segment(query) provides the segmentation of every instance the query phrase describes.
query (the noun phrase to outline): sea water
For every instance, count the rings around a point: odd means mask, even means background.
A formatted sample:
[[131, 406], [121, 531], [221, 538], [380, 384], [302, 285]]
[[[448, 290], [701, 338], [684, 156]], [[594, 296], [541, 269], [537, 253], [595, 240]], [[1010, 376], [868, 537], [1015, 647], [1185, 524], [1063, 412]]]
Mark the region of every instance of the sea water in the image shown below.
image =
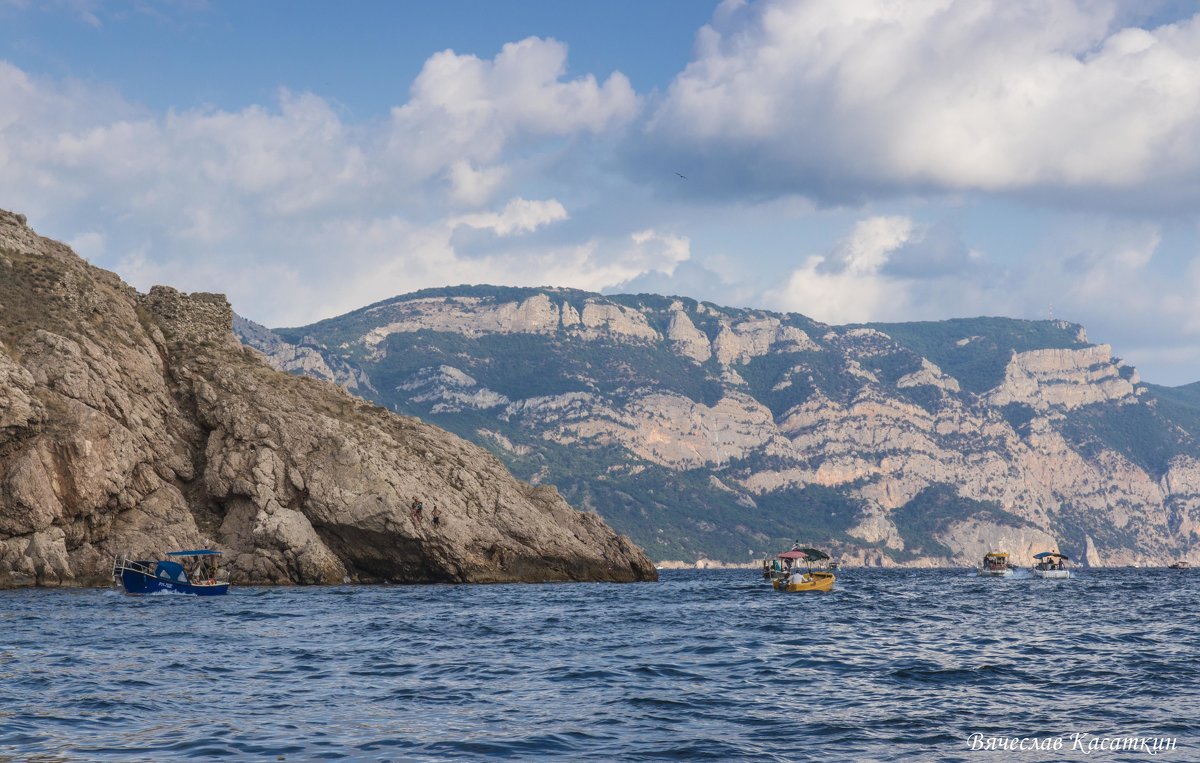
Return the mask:
[[[658, 584], [597, 584], [236, 588], [227, 597], [129, 596], [114, 590], [24, 590], [0, 592], [0, 760], [446, 760], [510, 759], [614, 760], [1148, 760], [1146, 751], [1109, 752], [1096, 747], [1095, 739], [1175, 739], [1155, 759], [1200, 761], [1200, 571], [1084, 570], [1073, 581], [977, 578], [972, 571], [842, 570], [833, 593], [778, 594], [753, 570], [666, 571]], [[1002, 751], [1025, 739], [1048, 745], [1056, 738], [1063, 747], [1058, 753]], [[1072, 749], [1073, 739], [1093, 746], [1092, 755]]]

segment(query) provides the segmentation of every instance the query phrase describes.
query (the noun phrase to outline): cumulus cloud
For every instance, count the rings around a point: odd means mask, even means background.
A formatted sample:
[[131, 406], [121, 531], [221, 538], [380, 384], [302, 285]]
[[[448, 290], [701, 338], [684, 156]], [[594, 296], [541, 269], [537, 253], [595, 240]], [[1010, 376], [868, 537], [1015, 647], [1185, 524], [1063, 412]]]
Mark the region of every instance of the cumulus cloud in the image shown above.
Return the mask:
[[[272, 101], [231, 110], [200, 106], [157, 114], [101, 83], [44, 78], [0, 60], [0, 206], [27, 213], [34, 225], [144, 289], [155, 283], [227, 292], [239, 310], [269, 324], [301, 324], [416, 288], [466, 282], [676, 293], [731, 304], [801, 311], [828, 322], [929, 319], [986, 313], [1035, 318], [1049, 313], [1086, 322], [1096, 335], [1181, 364], [1200, 329], [1200, 261], [1192, 263], [1199, 234], [1165, 222], [1164, 209], [1191, 215], [1200, 194], [1200, 16], [1162, 25], [1130, 3], [1016, 0], [762, 0], [723, 3], [697, 38], [693, 59], [664, 92], [638, 95], [624, 76], [568, 75], [564, 43], [534, 37], [506, 45], [492, 59], [446, 50], [429, 57], [408, 92], [379, 122], [354, 122], [343, 107], [312, 93], [280, 90]], [[1032, 220], [1031, 231], [1010, 247], [996, 229]], [[993, 249], [966, 239], [954, 222], [965, 220]], [[673, 183], [665, 200], [644, 178], [651, 174]], [[1140, 208], [1132, 215], [1101, 219], [1115, 205]], [[1074, 209], [1024, 214], [1048, 201]], [[735, 203], [695, 205], [696, 194]]]
[[500, 166], [477, 168], [465, 160], [452, 163], [446, 172], [450, 188], [450, 197], [453, 202], [462, 206], [481, 206], [491, 199], [509, 174], [507, 168]]
[[714, 187], [745, 196], [800, 193], [835, 202], [889, 193], [964, 191], [1011, 193], [1054, 190], [1059, 199], [1091, 200], [1108, 195], [1129, 204], [1141, 203], [1149, 191], [1158, 205], [1183, 193], [1190, 204], [1200, 196], [1200, 16], [1149, 29], [1122, 26], [1115, 3], [1086, 0], [914, 0], [898, 4], [889, 0], [763, 0], [755, 3], [727, 0], [697, 36], [695, 59], [676, 78], [646, 124], [654, 146], [638, 154], [639, 161], [662, 161], [657, 167], [701, 166]]
[[564, 206], [558, 200], [528, 200], [521, 198], [516, 198], [509, 201], [501, 212], [479, 213], [460, 217], [450, 221], [452, 225], [459, 224], [482, 230], [490, 230], [497, 236], [501, 237], [532, 232], [548, 224], [567, 219], [568, 214]]
[[72, 242], [98, 265], [117, 269], [140, 289], [162, 281], [182, 288], [227, 291], [237, 307], [268, 323], [302, 323], [414, 288], [464, 281], [540, 282], [600, 288], [637, 276], [638, 267], [658, 267], [664, 260], [645, 253], [663, 241], [630, 239], [629, 232], [582, 233], [573, 240], [464, 257], [454, 249], [453, 231], [464, 226], [501, 239], [524, 237], [570, 217], [559, 199], [528, 199], [519, 189], [545, 181], [523, 167], [524, 158], [552, 155], [568, 144], [607, 139], [636, 116], [640, 101], [624, 75], [566, 77], [566, 46], [554, 40], [531, 38], [504, 46], [493, 60], [444, 51], [429, 58], [408, 95], [382, 124], [353, 124], [332, 103], [314, 93], [280, 90], [274, 103], [229, 110], [202, 107], [156, 114], [95, 83], [39, 78], [0, 60], [0, 206], [24, 212], [41, 231]]
[[890, 257], [912, 237], [915, 225], [910, 218], [899, 216], [876, 216], [859, 221], [849, 235], [827, 254], [809, 256], [802, 265], [793, 271], [784, 286], [765, 295], [766, 302], [782, 310], [802, 313], [822, 321], [832, 323], [865, 322], [902, 314], [908, 303], [907, 289], [901, 280], [888, 277], [883, 271]]
[[616, 71], [601, 84], [591, 74], [565, 81], [567, 46], [556, 40], [531, 37], [516, 43], [509, 43], [490, 61], [448, 50], [430, 56], [411, 88], [410, 101], [392, 109], [389, 148], [396, 162], [409, 175], [425, 178], [447, 173], [456, 195], [467, 201], [479, 201], [476, 185], [502, 171], [505, 150], [532, 138], [560, 137], [583, 133], [599, 134], [628, 123], [638, 111], [639, 99], [626, 76]]
[[1143, 369], [1143, 376], [1158, 383], [1184, 383], [1195, 381], [1196, 340], [1200, 333], [1200, 305], [1194, 297], [1200, 289], [1200, 257], [1192, 251], [1170, 258], [1163, 250], [1166, 239], [1161, 224], [1082, 214], [1057, 217], [1026, 251], [1004, 263], [964, 243], [958, 231], [944, 223], [922, 224], [903, 216], [872, 216], [857, 221], [843, 238], [825, 252], [806, 256], [779, 287], [758, 292], [749, 302], [802, 313], [828, 323], [884, 322], [992, 315], [1031, 319], [1061, 318], [1085, 324], [1093, 341], [1111, 343], [1119, 355]]
[[389, 297], [399, 292], [458, 283], [485, 283], [503, 285], [553, 285], [599, 292], [647, 272], [670, 273], [691, 255], [687, 238], [655, 231], [642, 231], [622, 237], [593, 237], [577, 243], [545, 245], [531, 244], [495, 249], [468, 257], [458, 252], [452, 242], [456, 225], [420, 226], [400, 218], [385, 219], [332, 221], [316, 234], [315, 246], [340, 251], [338, 260], [327, 265], [330, 275], [320, 288], [305, 287], [301, 293], [314, 300], [320, 314], [327, 315], [346, 310], [346, 299], [351, 294], [353, 307]]
[[631, 244], [624, 259], [627, 266], [637, 271], [672, 273], [677, 265], [690, 258], [690, 240], [685, 236], [664, 233], [651, 229], [634, 232], [630, 237]]

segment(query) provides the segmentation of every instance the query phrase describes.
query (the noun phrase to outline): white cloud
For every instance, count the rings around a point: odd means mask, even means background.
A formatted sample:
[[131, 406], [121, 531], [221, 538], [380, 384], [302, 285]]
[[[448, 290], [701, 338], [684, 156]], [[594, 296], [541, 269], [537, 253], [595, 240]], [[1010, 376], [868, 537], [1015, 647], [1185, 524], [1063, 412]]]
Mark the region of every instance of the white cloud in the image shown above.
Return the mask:
[[800, 267], [794, 270], [782, 288], [768, 292], [764, 297], [767, 304], [782, 310], [799, 312], [827, 323], [845, 323], [887, 319], [902, 315], [908, 306], [908, 290], [904, 280], [889, 277], [882, 272], [890, 257], [913, 237], [914, 225], [910, 218], [898, 216], [878, 216], [859, 221], [849, 235], [829, 254], [809, 256]]
[[652, 229], [634, 232], [630, 237], [632, 246], [627, 249], [626, 255], [622, 260], [626, 267], [637, 272], [626, 276], [636, 275], [640, 272], [661, 272], [670, 275], [678, 265], [691, 258], [689, 237], [672, 234], [665, 234]]
[[[841, 241], [824, 253], [807, 256], [779, 288], [766, 290], [751, 302], [802, 313], [827, 323], [883, 322], [992, 315], [1031, 319], [1061, 318], [1084, 324], [1092, 340], [1113, 344], [1116, 353], [1142, 368], [1144, 377], [1163, 384], [1195, 381], [1196, 340], [1200, 333], [1200, 257], [1192, 254], [1183, 262], [1165, 262], [1163, 229], [1159, 224], [1089, 215], [1066, 215], [1054, 221], [1028, 250], [1003, 267], [985, 253], [957, 241], [955, 267], [942, 267], [944, 241], [937, 226], [919, 224], [904, 216], [876, 216], [859, 220]], [[904, 266], [909, 259], [919, 261], [916, 267]]]
[[297, 297], [310, 301], [317, 315], [332, 315], [398, 294], [428, 287], [467, 283], [484, 283], [502, 285], [553, 285], [599, 292], [647, 272], [670, 273], [691, 254], [685, 237], [646, 230], [620, 238], [591, 238], [579, 243], [522, 246], [470, 257], [460, 256], [450, 244], [458, 221], [450, 220], [439, 226], [417, 225], [397, 217], [384, 219], [331, 221], [312, 237], [312, 246], [340, 252], [337, 260], [330, 262], [318, 288], [310, 280]]
[[449, 169], [456, 193], [477, 202], [485, 200], [476, 190], [477, 173], [483, 173], [485, 180], [497, 171], [506, 148], [529, 138], [563, 137], [581, 133], [597, 134], [627, 124], [638, 112], [639, 100], [627, 78], [617, 71], [600, 85], [592, 74], [565, 81], [567, 46], [555, 40], [531, 37], [516, 43], [507, 43], [492, 61], [447, 50], [431, 56], [412, 85], [410, 101], [392, 109], [389, 145], [397, 163], [407, 173], [420, 178], [432, 177]]
[[[272, 102], [231, 110], [201, 107], [154, 113], [100, 83], [44, 79], [0, 60], [0, 206], [27, 213], [34, 225], [144, 289], [157, 282], [228, 293], [238, 310], [271, 325], [305, 323], [413, 289], [462, 282], [654, 290], [734, 304], [797, 310], [829, 322], [937, 318], [985, 313], [1044, 318], [1051, 302], [1057, 315], [1086, 322], [1098, 338], [1151, 348], [1165, 359], [1200, 333], [1200, 266], [1162, 261], [1194, 256], [1195, 231], [1185, 247], [1155, 204], [1193, 213], [1200, 196], [1200, 20], [1152, 29], [1122, 29], [1118, 7], [1105, 2], [1016, 0], [806, 1], [723, 4], [697, 39], [695, 59], [666, 92], [639, 98], [624, 76], [569, 76], [562, 42], [533, 38], [507, 45], [492, 59], [445, 51], [430, 57], [407, 95], [381, 122], [354, 123], [336, 103], [310, 93], [281, 90]], [[995, 194], [1020, 194], [1035, 205], [1067, 198], [1077, 207], [1144, 204], [1142, 221], [1004, 209], [998, 224], [985, 208]], [[1054, 231], [1019, 236], [1033, 251], [988, 251], [962, 239], [973, 228], [993, 248], [1003, 245], [995, 228], [1031, 220]], [[616, 174], [631, 157], [673, 184], [668, 198], [654, 197], [652, 185]], [[898, 209], [829, 208], [829, 202], [901, 194]], [[612, 152], [637, 142], [636, 158]], [[736, 203], [696, 205], [725, 195]]]
[[497, 191], [509, 174], [507, 168], [499, 166], [476, 168], [466, 161], [459, 161], [451, 164], [447, 172], [450, 188], [450, 199], [458, 204], [465, 206], [480, 206], [486, 203]]
[[73, 238], [67, 243], [75, 252], [86, 259], [93, 261], [102, 256], [105, 251], [106, 238], [104, 234], [96, 231], [88, 231]]
[[679, 264], [691, 257], [687, 238], [653, 231], [641, 231], [624, 240], [592, 239], [580, 245], [547, 248], [515, 261], [503, 255], [486, 260], [484, 271], [497, 283], [557, 285], [598, 292], [626, 283], [640, 275], [652, 273], [672, 274]]
[[899, 216], [880, 216], [865, 219], [857, 223], [852, 233], [830, 257], [828, 263], [835, 272], [845, 272], [851, 275], [875, 275], [887, 263], [888, 256], [911, 238], [914, 226], [911, 219]]
[[[239, 309], [271, 324], [306, 322], [415, 288], [461, 282], [554, 283], [590, 288], [614, 284], [662, 261], [646, 252], [662, 242], [629, 243], [626, 232], [573, 231], [574, 239], [466, 257], [453, 251], [453, 228], [465, 224], [506, 239], [527, 235], [569, 218], [561, 200], [521, 198], [520, 184], [542, 185], [527, 158], [547, 155], [620, 129], [637, 113], [639, 102], [626, 77], [616, 72], [600, 83], [591, 75], [566, 78], [566, 46], [556, 41], [531, 38], [505, 46], [492, 61], [446, 51], [430, 57], [405, 102], [383, 124], [349, 124], [331, 102], [312, 93], [281, 90], [275, 103], [228, 110], [205, 107], [155, 114], [96, 84], [38, 78], [0, 60], [0, 206], [24, 212], [41, 232], [72, 242], [98, 265], [116, 268], [139, 289], [163, 281], [184, 289], [226, 291]], [[492, 200], [509, 197], [496, 211]]]
[[[556, 41], [531, 38], [505, 46], [492, 62], [447, 51], [432, 56], [414, 84], [410, 101], [393, 109], [392, 118], [385, 126], [348, 126], [329, 102], [315, 94], [281, 91], [274, 106], [253, 105], [237, 111], [204, 108], [153, 115], [129, 103], [114, 92], [78, 83], [36, 79], [9, 63], [0, 62], [0, 199], [36, 214], [90, 194], [101, 198], [114, 212], [148, 216], [177, 230], [180, 217], [204, 224], [241, 217], [269, 221], [348, 210], [393, 210], [398, 206], [427, 207], [433, 191], [436, 203], [469, 207], [487, 204], [512, 175], [505, 165], [520, 150], [533, 150], [566, 137], [597, 134], [624, 124], [637, 112], [638, 100], [624, 75], [615, 72], [601, 85], [590, 75], [565, 81], [566, 46]], [[183, 226], [194, 239], [198, 226]]]
[[799, 193], [837, 200], [881, 193], [976, 190], [1007, 193], [1049, 188], [1081, 198], [1120, 193], [1127, 203], [1141, 203], [1136, 192], [1155, 191], [1158, 202], [1182, 191], [1194, 202], [1200, 189], [1200, 17], [1153, 29], [1115, 28], [1116, 8], [1109, 2], [1021, 0], [764, 0], [724, 3], [697, 38], [696, 57], [676, 79], [647, 124], [655, 149], [670, 166], [703, 166], [732, 193]]
[[463, 216], [450, 221], [451, 225], [460, 224], [479, 229], [491, 230], [499, 237], [529, 233], [549, 224], [567, 219], [568, 214], [564, 206], [557, 200], [528, 200], [521, 198], [516, 198], [509, 201], [501, 212], [481, 213]]
[[637, 98], [627, 78], [618, 71], [600, 86], [591, 74], [567, 82], [560, 81], [566, 70], [567, 46], [555, 40], [532, 37], [505, 45], [492, 62], [471, 55], [459, 55], [448, 49], [429, 58], [411, 89], [411, 100], [391, 112], [396, 128], [407, 134], [419, 133], [419, 127], [431, 121], [444, 128], [448, 123], [458, 131], [452, 137], [455, 146], [485, 156], [496, 149], [493, 141], [476, 142], [478, 136], [508, 137], [506, 133], [524, 131], [532, 134], [567, 135], [583, 130], [598, 132], [632, 117], [637, 107]]

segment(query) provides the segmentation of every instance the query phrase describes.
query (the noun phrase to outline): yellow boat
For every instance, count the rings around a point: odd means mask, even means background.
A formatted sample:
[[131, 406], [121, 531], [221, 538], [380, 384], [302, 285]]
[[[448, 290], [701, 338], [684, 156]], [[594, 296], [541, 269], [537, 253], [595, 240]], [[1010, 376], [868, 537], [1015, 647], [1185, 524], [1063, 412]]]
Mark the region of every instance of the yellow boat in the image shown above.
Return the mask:
[[[811, 567], [812, 563], [828, 560], [830, 555], [816, 549], [795, 547], [791, 550], [781, 553], [773, 565], [772, 585], [775, 590], [787, 592], [831, 591], [836, 578], [831, 572], [818, 570], [814, 571]], [[800, 562], [804, 563], [805, 569], [801, 569]]]
[[1007, 577], [1013, 575], [1013, 569], [1009, 561], [1009, 553], [993, 551], [985, 554], [977, 575], [984, 577]]
[[798, 572], [785, 581], [780, 581], [776, 589], [788, 592], [819, 591], [831, 591], [836, 578], [831, 572], [813, 571], [811, 572]]

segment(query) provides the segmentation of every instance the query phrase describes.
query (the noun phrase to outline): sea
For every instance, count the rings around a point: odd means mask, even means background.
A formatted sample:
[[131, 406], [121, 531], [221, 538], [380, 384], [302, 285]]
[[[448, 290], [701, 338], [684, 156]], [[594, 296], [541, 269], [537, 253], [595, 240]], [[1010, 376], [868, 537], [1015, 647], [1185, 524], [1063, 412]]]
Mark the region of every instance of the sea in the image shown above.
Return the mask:
[[982, 579], [969, 570], [845, 570], [830, 593], [778, 593], [753, 570], [666, 570], [655, 584], [458, 585], [235, 588], [227, 597], [131, 596], [109, 589], [0, 591], [0, 761], [28, 761], [615, 760], [820, 761], [1153, 760], [1200, 761], [1200, 572], [1138, 569], [1081, 570], [1074, 580]]

